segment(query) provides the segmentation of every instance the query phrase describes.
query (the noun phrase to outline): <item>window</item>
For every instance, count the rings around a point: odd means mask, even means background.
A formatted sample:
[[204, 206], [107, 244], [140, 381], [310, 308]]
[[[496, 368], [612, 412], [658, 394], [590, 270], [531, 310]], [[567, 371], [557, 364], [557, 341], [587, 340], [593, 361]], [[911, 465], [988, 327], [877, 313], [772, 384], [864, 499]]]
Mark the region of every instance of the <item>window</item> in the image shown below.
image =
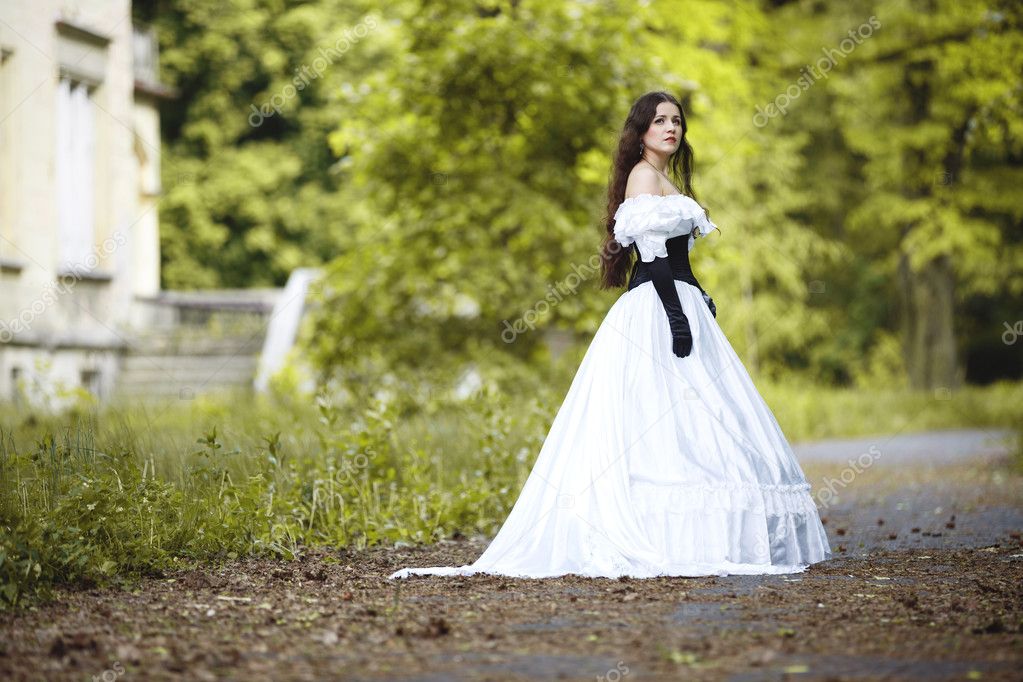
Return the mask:
[[57, 97], [56, 175], [58, 211], [59, 256], [60, 270], [85, 271], [95, 244], [95, 137], [94, 110], [89, 87], [86, 83], [62, 75], [59, 82]]
[[14, 214], [12, 200], [17, 195], [14, 186], [15, 177], [11, 170], [13, 163], [13, 146], [14, 138], [11, 132], [14, 122], [14, 109], [16, 105], [12, 94], [11, 51], [0, 46], [0, 272], [4, 268], [6, 260], [15, 256], [12, 246], [14, 242], [13, 217]]
[[21, 382], [22, 378], [22, 371], [20, 367], [12, 367], [10, 373], [10, 393], [9, 397], [12, 402], [19, 405], [22, 392]]
[[80, 378], [81, 386], [91, 394], [98, 397], [100, 394], [101, 389], [100, 374], [98, 370], [92, 369], [80, 370]]

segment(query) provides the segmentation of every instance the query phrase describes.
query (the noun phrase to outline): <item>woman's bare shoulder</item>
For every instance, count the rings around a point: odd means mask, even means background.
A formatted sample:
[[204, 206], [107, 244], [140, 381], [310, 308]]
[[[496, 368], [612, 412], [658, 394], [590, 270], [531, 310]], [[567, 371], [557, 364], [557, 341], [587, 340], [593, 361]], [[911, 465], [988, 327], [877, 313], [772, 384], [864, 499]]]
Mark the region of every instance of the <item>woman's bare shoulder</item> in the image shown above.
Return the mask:
[[643, 163], [638, 163], [629, 173], [625, 194], [626, 198], [632, 197], [641, 194], [648, 194], [661, 195], [661, 191], [659, 174], [651, 167]]

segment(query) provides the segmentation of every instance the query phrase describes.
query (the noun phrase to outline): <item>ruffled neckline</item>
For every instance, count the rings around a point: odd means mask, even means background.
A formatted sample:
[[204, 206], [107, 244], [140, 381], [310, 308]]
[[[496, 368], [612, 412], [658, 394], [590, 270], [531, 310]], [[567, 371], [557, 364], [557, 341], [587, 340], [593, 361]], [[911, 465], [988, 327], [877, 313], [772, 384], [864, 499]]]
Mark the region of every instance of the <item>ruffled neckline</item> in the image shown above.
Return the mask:
[[635, 241], [644, 239], [648, 241], [655, 236], [663, 243], [663, 239], [689, 232], [692, 237], [703, 237], [717, 226], [707, 217], [705, 209], [693, 198], [683, 193], [664, 195], [658, 195], [645, 192], [624, 199], [619, 205], [613, 218], [615, 222], [614, 232], [616, 240], [626, 246]]
[[657, 195], [650, 193], [641, 193], [634, 196], [625, 198], [618, 206], [622, 206], [631, 201], [637, 200], [644, 197], [647, 197], [655, 199], [672, 199], [678, 197], [684, 197], [689, 200], [695, 202], [692, 198], [687, 195], [682, 193], [666, 195]]

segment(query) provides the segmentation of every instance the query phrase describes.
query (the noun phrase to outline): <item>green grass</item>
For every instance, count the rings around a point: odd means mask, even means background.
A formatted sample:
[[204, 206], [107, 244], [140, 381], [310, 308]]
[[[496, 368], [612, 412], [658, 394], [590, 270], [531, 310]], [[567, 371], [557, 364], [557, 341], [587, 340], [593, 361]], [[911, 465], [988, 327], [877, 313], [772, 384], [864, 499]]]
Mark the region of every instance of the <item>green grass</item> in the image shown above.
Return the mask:
[[[47, 595], [53, 585], [117, 583], [196, 562], [218, 562], [244, 555], [295, 556], [306, 547], [432, 542], [444, 537], [496, 533], [521, 488], [572, 378], [564, 373], [555, 383], [534, 385], [524, 398], [491, 391], [472, 401], [460, 402], [412, 381], [389, 384], [390, 400], [359, 397], [342, 404], [239, 394], [146, 406], [141, 404], [88, 407], [57, 417], [0, 407], [0, 608]], [[857, 391], [757, 384], [790, 440], [961, 427], [1022, 425], [1023, 384], [1003, 384], [944, 393], [896, 391]]]
[[[386, 541], [429, 542], [458, 533], [494, 533], [528, 472], [522, 460], [537, 447], [546, 427], [543, 410], [512, 410], [506, 399], [493, 397], [474, 405], [433, 399], [428, 409], [412, 409], [403, 401], [373, 402], [359, 412], [322, 403], [299, 406], [249, 398], [144, 408], [84, 412], [62, 418], [6, 415], [0, 423], [0, 603], [14, 604], [57, 583], [91, 584], [155, 573], [192, 561], [217, 561], [251, 553], [291, 557], [307, 545], [362, 546]], [[435, 438], [424, 426], [428, 421], [447, 426]]]
[[823, 388], [811, 385], [773, 385], [757, 382], [757, 386], [790, 441], [900, 433], [938, 429], [985, 427], [1007, 428], [1019, 423], [1023, 414], [1023, 382], [1002, 381], [985, 387], [970, 386], [952, 390], [914, 391], [907, 389], [847, 389]]

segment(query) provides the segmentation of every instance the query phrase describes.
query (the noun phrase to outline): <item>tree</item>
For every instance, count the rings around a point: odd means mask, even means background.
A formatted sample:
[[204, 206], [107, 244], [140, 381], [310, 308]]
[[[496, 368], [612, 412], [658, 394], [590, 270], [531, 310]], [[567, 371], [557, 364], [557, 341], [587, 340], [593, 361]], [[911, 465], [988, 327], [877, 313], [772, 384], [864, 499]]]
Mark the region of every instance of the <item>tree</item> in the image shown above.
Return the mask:
[[369, 216], [352, 235], [348, 250], [330, 265], [311, 343], [315, 359], [326, 368], [350, 367], [373, 356], [386, 368], [423, 367], [489, 359], [537, 360], [548, 352], [540, 332], [556, 328], [592, 333], [608, 304], [583, 289], [596, 285], [599, 263], [594, 261], [602, 232], [599, 213], [614, 132], [606, 122], [621, 120], [640, 84], [645, 62], [626, 48], [637, 25], [623, 3], [515, 2], [462, 2], [406, 2], [390, 7], [402, 31], [391, 56], [359, 86], [342, 90], [338, 125], [329, 138], [349, 181], [370, 201]]
[[151, 0], [134, 4], [136, 19], [154, 24], [161, 44], [161, 80], [179, 89], [181, 96], [161, 108], [164, 195], [159, 202], [163, 285], [170, 288], [282, 285], [295, 267], [319, 265], [341, 252], [358, 198], [347, 192], [326, 137], [337, 121], [330, 78], [358, 79], [388, 52], [386, 39], [362, 40], [352, 32], [364, 22], [370, 3], [320, 0], [316, 2], [229, 0], [214, 3], [197, 0]]
[[[1020, 223], [1020, 149], [1022, 128], [1019, 113], [1023, 61], [1020, 7], [1012, 3], [996, 4], [924, 0], [887, 3], [879, 8], [863, 1], [831, 6], [823, 22], [846, 28], [848, 35], [826, 34], [823, 42], [829, 46], [852, 40], [842, 76], [825, 80], [829, 106], [823, 111], [836, 119], [841, 142], [859, 166], [854, 175], [862, 179], [863, 192], [853, 192], [842, 235], [856, 243], [858, 256], [876, 261], [893, 283], [901, 320], [901, 335], [910, 385], [920, 388], [955, 387], [965, 376], [959, 358], [956, 324], [970, 295], [1018, 295], [1023, 288], [1018, 240], [1012, 238]], [[791, 20], [810, 3], [794, 3], [779, 15]], [[841, 179], [822, 176], [825, 184]], [[820, 33], [806, 32], [820, 43]]]

